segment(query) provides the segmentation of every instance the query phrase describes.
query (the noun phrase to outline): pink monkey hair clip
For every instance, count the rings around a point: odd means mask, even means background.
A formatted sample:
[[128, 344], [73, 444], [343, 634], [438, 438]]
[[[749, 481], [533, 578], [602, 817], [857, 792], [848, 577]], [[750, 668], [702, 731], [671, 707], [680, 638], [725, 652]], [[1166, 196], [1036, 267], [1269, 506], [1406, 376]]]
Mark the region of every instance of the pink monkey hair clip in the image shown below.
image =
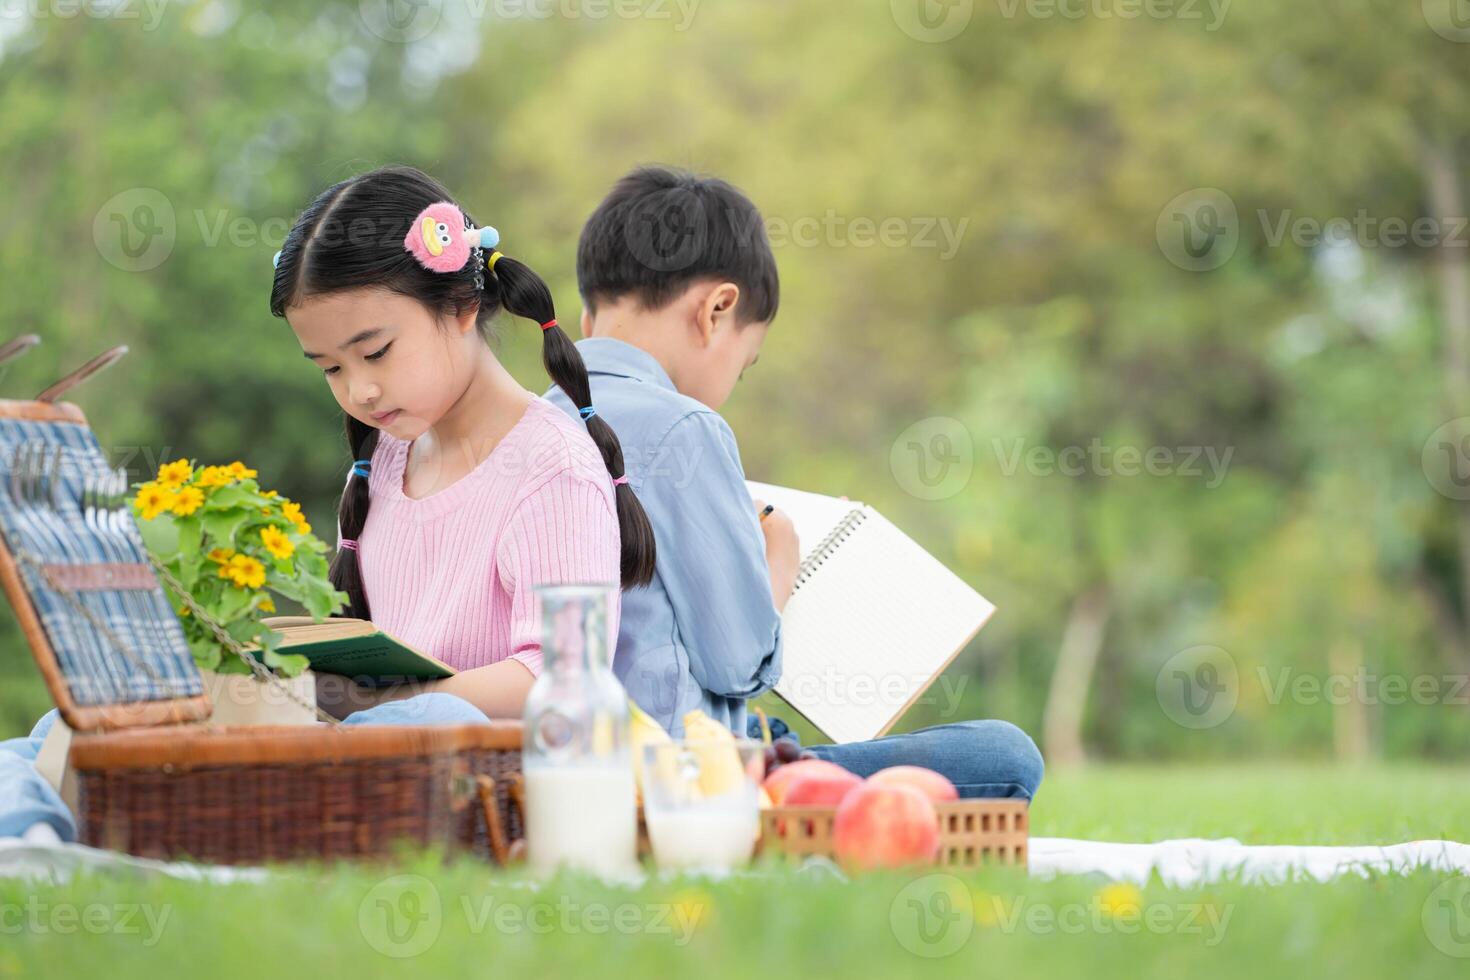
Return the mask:
[[468, 221], [462, 211], [453, 202], [441, 201], [428, 206], [416, 217], [404, 239], [404, 246], [424, 267], [437, 272], [454, 272], [463, 268], [474, 250], [493, 247], [499, 243], [499, 232], [493, 227], [467, 228]]

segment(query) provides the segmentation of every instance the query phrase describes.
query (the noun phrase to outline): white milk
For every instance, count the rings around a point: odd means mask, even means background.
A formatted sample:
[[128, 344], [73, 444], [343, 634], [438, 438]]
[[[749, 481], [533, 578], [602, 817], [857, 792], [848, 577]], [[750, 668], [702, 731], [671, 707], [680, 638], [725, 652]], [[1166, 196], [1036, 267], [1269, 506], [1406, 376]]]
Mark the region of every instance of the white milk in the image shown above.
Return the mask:
[[645, 818], [655, 857], [661, 868], [733, 869], [750, 860], [759, 831], [759, 810], [753, 798], [748, 808], [725, 805], [708, 807], [694, 806], [663, 810], [645, 808]]
[[634, 778], [629, 768], [537, 766], [528, 768], [523, 773], [526, 795], [526, 836], [528, 864], [536, 871], [549, 873], [561, 864], [599, 874], [623, 875], [637, 870], [637, 822]]

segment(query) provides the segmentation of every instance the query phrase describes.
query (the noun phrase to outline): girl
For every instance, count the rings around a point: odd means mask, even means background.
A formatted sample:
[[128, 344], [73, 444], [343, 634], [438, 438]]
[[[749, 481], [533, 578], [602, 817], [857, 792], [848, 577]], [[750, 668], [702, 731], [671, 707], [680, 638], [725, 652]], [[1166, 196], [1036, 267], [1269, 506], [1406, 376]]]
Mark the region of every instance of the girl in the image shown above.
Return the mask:
[[[271, 297], [271, 313], [287, 320], [307, 357], [321, 369], [343, 413], [354, 465], [340, 502], [340, 544], [329, 577], [351, 600], [344, 614], [365, 619], [461, 671], [427, 688], [465, 699], [489, 716], [519, 717], [542, 658], [532, 588], [541, 583], [620, 581], [623, 588], [646, 584], [653, 576], [655, 556], [652, 528], [626, 480], [620, 441], [591, 405], [587, 373], [577, 349], [557, 323], [549, 289], [529, 267], [495, 250], [496, 230], [476, 227], [440, 184], [412, 167], [387, 167], [335, 184], [315, 199], [295, 223], [278, 255]], [[490, 351], [491, 319], [502, 309], [541, 326], [544, 367], [586, 420], [580, 423], [518, 384]], [[355, 690], [348, 705], [323, 692], [324, 707], [338, 714], [411, 692]], [[608, 626], [616, 636], [618, 604], [611, 603]]]

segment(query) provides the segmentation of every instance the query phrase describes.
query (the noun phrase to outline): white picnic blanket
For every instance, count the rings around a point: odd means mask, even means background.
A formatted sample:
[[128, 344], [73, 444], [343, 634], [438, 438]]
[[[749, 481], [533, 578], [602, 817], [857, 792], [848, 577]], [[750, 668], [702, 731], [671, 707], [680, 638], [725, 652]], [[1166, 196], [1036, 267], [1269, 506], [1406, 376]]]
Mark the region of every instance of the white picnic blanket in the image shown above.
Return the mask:
[[[1228, 878], [1266, 885], [1298, 879], [1325, 881], [1342, 874], [1403, 873], [1423, 867], [1446, 873], [1470, 874], [1470, 844], [1442, 841], [1418, 841], [1389, 846], [1336, 846], [1246, 845], [1235, 839], [1182, 839], [1148, 843], [1123, 843], [1037, 837], [1030, 841], [1029, 870], [1032, 876], [1048, 878], [1063, 874], [1087, 874], [1143, 884], [1155, 873], [1169, 886], [1188, 887]], [[213, 883], [264, 882], [272, 873], [260, 868], [238, 868], [143, 859], [60, 840], [48, 824], [39, 824], [21, 838], [0, 838], [0, 876], [62, 881], [78, 870], [101, 870], [134, 875], [161, 875]], [[834, 877], [843, 877], [833, 864], [824, 861], [809, 871], [828, 870]]]
[[1150, 843], [1122, 843], [1056, 838], [1032, 838], [1029, 845], [1029, 871], [1032, 876], [1051, 877], [1060, 874], [1095, 874], [1109, 879], [1145, 883], [1155, 871], [1165, 884], [1183, 887], [1214, 882], [1226, 878], [1254, 883], [1275, 884], [1296, 879], [1324, 881], [1343, 874], [1404, 873], [1423, 867], [1447, 873], [1470, 874], [1470, 844], [1438, 840], [1423, 840], [1388, 846], [1247, 845], [1236, 839], [1179, 839]]

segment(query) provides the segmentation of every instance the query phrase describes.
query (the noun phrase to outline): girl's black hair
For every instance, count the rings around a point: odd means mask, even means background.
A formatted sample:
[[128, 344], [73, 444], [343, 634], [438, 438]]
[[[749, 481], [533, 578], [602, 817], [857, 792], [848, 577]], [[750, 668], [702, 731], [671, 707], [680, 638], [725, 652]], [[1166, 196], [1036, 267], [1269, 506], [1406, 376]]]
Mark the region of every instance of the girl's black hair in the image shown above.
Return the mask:
[[[412, 221], [429, 203], [454, 200], [442, 185], [415, 167], [392, 166], [377, 169], [326, 188], [302, 213], [287, 236], [277, 262], [271, 296], [271, 314], [284, 318], [286, 309], [308, 297], [361, 287], [383, 288], [416, 299], [436, 314], [461, 316], [478, 305], [476, 324], [481, 337], [492, 339], [491, 319], [502, 309], [540, 324], [556, 319], [551, 293], [542, 279], [526, 265], [503, 254], [489, 270], [490, 250], [486, 250], [478, 271], [473, 257], [460, 272], [442, 273], [426, 269], [402, 245]], [[625, 589], [650, 583], [655, 570], [655, 541], [648, 517], [628, 484], [614, 486], [621, 539], [621, 585]], [[543, 330], [543, 362], [549, 375], [579, 409], [591, 406], [588, 373], [578, 350], [559, 325]], [[355, 549], [339, 549], [330, 566], [330, 580], [351, 599], [345, 615], [372, 618]], [[369, 506], [368, 478], [353, 474], [343, 494], [338, 515], [342, 537], [355, 540], [364, 528]], [[614, 480], [624, 475], [624, 461], [618, 436], [601, 417], [595, 415], [584, 423]], [[380, 431], [344, 412], [347, 439], [353, 460], [371, 459]], [[484, 285], [476, 286], [477, 271]]]

